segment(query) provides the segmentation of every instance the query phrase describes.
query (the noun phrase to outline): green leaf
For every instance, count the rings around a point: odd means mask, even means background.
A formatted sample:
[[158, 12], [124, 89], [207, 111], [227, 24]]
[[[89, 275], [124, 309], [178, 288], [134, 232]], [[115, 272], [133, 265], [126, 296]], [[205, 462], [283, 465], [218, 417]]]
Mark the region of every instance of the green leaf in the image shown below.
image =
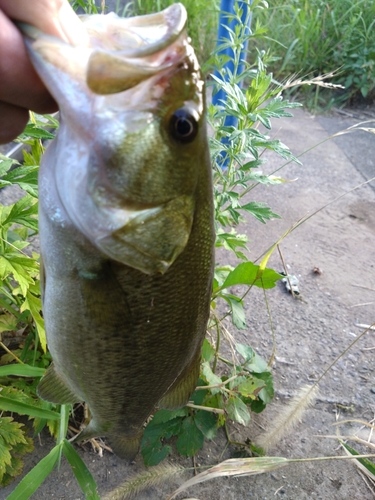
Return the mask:
[[85, 496], [86, 500], [101, 500], [97, 490], [97, 485], [92, 475], [83, 461], [74, 448], [68, 440], [64, 439], [63, 444], [63, 452], [68, 461], [72, 468], [74, 474]]
[[273, 377], [271, 372], [265, 372], [261, 373], [257, 373], [255, 378], [259, 378], [265, 382], [265, 386], [258, 394], [258, 398], [266, 404], [269, 404], [272, 400], [274, 396]]
[[0, 315], [0, 332], [11, 331], [16, 330], [18, 322], [17, 318], [12, 314], [8, 313], [3, 313], [5, 314]]
[[154, 423], [153, 419], [147, 426], [146, 430], [152, 431], [156, 435], [155, 431], [159, 432], [159, 437], [167, 439], [179, 433], [181, 423], [184, 417], [186, 416], [187, 410], [183, 408], [181, 411], [184, 411], [183, 416], [178, 416], [172, 419], [162, 423]]
[[268, 372], [269, 368], [267, 364], [250, 346], [237, 343], [235, 347], [238, 353], [244, 358], [244, 362], [242, 365], [243, 368], [251, 372], [259, 373]]
[[[171, 447], [163, 444], [160, 440], [167, 439], [175, 435], [179, 434], [181, 427], [182, 420], [188, 413], [187, 409], [183, 408], [175, 411], [161, 410], [156, 413], [152, 420], [148, 424], [145, 429], [141, 444], [141, 452], [146, 466], [156, 465], [166, 457], [171, 452]], [[171, 419], [172, 413], [175, 416]]]
[[266, 220], [270, 220], [276, 218], [280, 218], [280, 216], [272, 211], [269, 207], [263, 203], [251, 202], [240, 207], [250, 213], [261, 222], [265, 224]]
[[[209, 392], [208, 390], [200, 389], [194, 391], [190, 398], [190, 402], [191, 401], [196, 405], [202, 405], [206, 397]], [[206, 385], [202, 378], [199, 378], [198, 382], [198, 386], [203, 387]], [[188, 411], [186, 415], [190, 414], [189, 413]]]
[[181, 409], [173, 410], [168, 410], [162, 409], [156, 412], [152, 419], [152, 425], [154, 425], [167, 422], [176, 418], [177, 417], [183, 417], [187, 415], [188, 413], [187, 409], [183, 408], [179, 408]]
[[182, 424], [181, 431], [178, 437], [176, 444], [177, 451], [184, 456], [192, 456], [203, 447], [204, 437], [202, 433], [197, 426], [193, 417], [192, 416], [185, 418]]
[[3, 221], [3, 225], [18, 224], [24, 225], [32, 230], [37, 231], [38, 227], [37, 219], [32, 216], [36, 216], [38, 212], [38, 204], [36, 198], [29, 195], [26, 195], [23, 197], [12, 206], [7, 218]]
[[266, 407], [266, 403], [260, 399], [255, 399], [257, 400], [252, 400], [247, 403], [248, 405], [249, 403], [252, 412], [257, 413], [261, 413]]
[[[222, 393], [218, 393], [214, 395], [211, 395], [213, 396], [206, 398], [204, 402], [205, 406], [213, 408], [223, 409], [225, 408], [224, 397]], [[222, 414], [221, 414], [217, 416], [217, 427], [220, 427], [224, 425], [226, 421], [226, 416]]]
[[42, 305], [41, 298], [34, 295], [28, 290], [24, 301], [20, 309], [21, 312], [28, 309], [31, 313], [37, 327], [39, 338], [42, 348], [45, 354], [47, 351], [47, 342], [45, 328], [44, 324], [44, 320], [41, 315]]
[[5, 440], [0, 440], [0, 483], [2, 482], [3, 478], [6, 473], [7, 467], [11, 465], [12, 458], [10, 452], [11, 447], [7, 445], [7, 443], [3, 441]]
[[24, 403], [7, 398], [0, 395], [0, 410], [14, 412], [18, 413], [22, 415], [28, 415], [32, 417], [36, 417], [50, 419], [60, 419], [60, 414], [52, 411], [46, 410]]
[[22, 189], [35, 198], [39, 197], [38, 196], [38, 173], [39, 167], [34, 165], [30, 166], [22, 165], [14, 169], [9, 172], [0, 180], [0, 184], [9, 185], [16, 184]]
[[[51, 435], [55, 438], [57, 438], [57, 434], [60, 427], [60, 422], [57, 420], [48, 420], [44, 418], [39, 418], [35, 417], [33, 420], [34, 435], [38, 435], [43, 429], [47, 424]], [[51, 410], [53, 406], [51, 403], [40, 399], [40, 406], [42, 409]]]
[[252, 398], [250, 399], [255, 399], [260, 390], [265, 386], [265, 382], [260, 379], [253, 377], [246, 377], [246, 379], [239, 383], [236, 389], [242, 396]]
[[215, 354], [215, 350], [210, 342], [206, 339], [205, 338], [203, 343], [202, 350], [202, 357], [203, 361], [205, 361], [210, 362], [214, 356]]
[[[375, 472], [375, 464], [368, 459], [364, 458], [357, 458], [359, 459], [355, 459], [360, 463], [372, 474], [374, 480]], [[349, 453], [354, 456], [359, 455], [359, 453], [354, 449], [348, 445], [342, 442], [341, 441], [341, 445], [345, 448], [346, 448]]]
[[[206, 379], [208, 385], [217, 385], [222, 383], [222, 379], [218, 376], [214, 374], [208, 362], [203, 362], [201, 366], [201, 372], [202, 376]], [[215, 393], [220, 392], [220, 388], [212, 388], [210, 390], [212, 394], [217, 394]]]
[[253, 358], [255, 356], [255, 352], [253, 348], [248, 345], [244, 344], [236, 344], [236, 351], [244, 358], [245, 362], [246, 363], [250, 362]]
[[229, 417], [233, 420], [238, 422], [243, 425], [247, 425], [250, 420], [250, 416], [248, 408], [245, 404], [239, 397], [235, 396], [231, 396], [228, 400], [225, 410], [226, 409]]
[[37, 126], [31, 123], [29, 123], [24, 130], [20, 137], [22, 139], [32, 138], [37, 139], [54, 139], [54, 135], [49, 132], [43, 128]]
[[245, 329], [247, 325], [246, 324], [245, 314], [243, 306], [243, 301], [238, 297], [234, 295], [221, 293], [220, 297], [227, 301], [231, 308], [231, 312], [232, 320], [233, 324], [239, 329]]
[[[3, 177], [8, 171], [12, 166], [14, 162], [14, 160], [10, 159], [7, 158], [2, 155], [0, 155], [0, 177]], [[1, 184], [1, 180], [2, 180], [1, 178], [0, 182]]]
[[11, 464], [6, 466], [6, 471], [1, 481], [1, 486], [5, 487], [9, 485], [13, 481], [16, 476], [21, 474], [23, 470], [23, 462], [20, 457], [25, 454], [33, 450], [33, 444], [31, 438], [27, 438], [28, 444], [22, 444], [20, 443], [12, 448], [11, 460]]
[[36, 261], [32, 258], [20, 256], [19, 254], [8, 252], [0, 256], [0, 279], [4, 279], [13, 274], [14, 279], [19, 283], [22, 295], [26, 296], [28, 288], [31, 284], [34, 284], [33, 274], [35, 275], [38, 271], [39, 267]]
[[195, 423], [198, 428], [207, 439], [212, 439], [216, 436], [217, 432], [217, 417], [213, 413], [206, 411], [200, 410], [196, 412], [194, 417]]
[[258, 159], [260, 160], [254, 160], [248, 161], [241, 166], [240, 170], [243, 171], [247, 171], [258, 167], [266, 162], [266, 160]]
[[246, 245], [248, 241], [248, 237], [243, 234], [237, 234], [233, 228], [230, 233], [225, 232], [218, 228], [216, 232], [216, 238], [215, 247], [224, 247], [226, 250], [233, 251], [237, 257], [243, 260], [247, 260], [245, 254], [237, 249], [238, 247], [247, 249]]
[[45, 457], [25, 476], [13, 491], [7, 498], [7, 500], [28, 500], [52, 471], [56, 464], [60, 453], [60, 445], [58, 445], [53, 448], [49, 454]]
[[166, 458], [166, 456], [170, 453], [171, 449], [170, 445], [165, 445], [160, 441], [164, 436], [166, 432], [165, 424], [150, 425], [150, 422], [146, 427], [142, 440], [141, 445], [141, 452], [144, 462], [146, 466], [152, 466], [156, 465]]
[[260, 278], [259, 275], [260, 271], [258, 266], [251, 262], [244, 262], [246, 263], [241, 263], [232, 271], [228, 275], [221, 288], [223, 289], [235, 285], [254, 285], [261, 288], [267, 289], [275, 287], [277, 281], [283, 278], [282, 275], [269, 268], [265, 268]]
[[22, 430], [23, 425], [19, 422], [15, 422], [12, 417], [0, 417], [0, 435], [3, 440], [9, 445], [13, 446], [18, 442], [26, 442], [25, 439], [24, 434]]
[[17, 182], [17, 180], [19, 180], [28, 176], [32, 174], [37, 177], [38, 172], [39, 168], [38, 166], [31, 166], [19, 165], [17, 168], [12, 170], [6, 174], [3, 178], [4, 179], [8, 181], [12, 184]]
[[6, 377], [10, 375], [17, 377], [43, 377], [45, 370], [44, 368], [38, 368], [34, 366], [26, 365], [27, 364], [22, 365], [20, 364], [15, 364], [3, 366], [0, 366], [0, 377]]

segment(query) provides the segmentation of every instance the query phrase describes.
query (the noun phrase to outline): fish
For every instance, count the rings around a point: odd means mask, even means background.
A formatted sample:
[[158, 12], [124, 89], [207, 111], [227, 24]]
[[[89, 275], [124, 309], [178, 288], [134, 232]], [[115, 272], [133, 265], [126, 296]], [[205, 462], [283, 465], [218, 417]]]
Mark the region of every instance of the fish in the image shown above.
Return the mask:
[[72, 404], [84, 401], [89, 407], [91, 420], [74, 441], [105, 436], [115, 455], [132, 461], [138, 453], [146, 420], [159, 408], [176, 409], [185, 406], [196, 386], [200, 368], [201, 350], [209, 318], [214, 260], [214, 232], [211, 168], [205, 119], [206, 108], [204, 79], [186, 31], [187, 13], [178, 2], [160, 13], [121, 19], [114, 14], [83, 16], [82, 22], [88, 34], [89, 44], [77, 46], [41, 32], [29, 25], [20, 26], [33, 65], [60, 108], [60, 126], [56, 137], [47, 148], [41, 163], [39, 175], [39, 216], [42, 305], [48, 345], [53, 361], [38, 384], [37, 393], [42, 399], [57, 404]]

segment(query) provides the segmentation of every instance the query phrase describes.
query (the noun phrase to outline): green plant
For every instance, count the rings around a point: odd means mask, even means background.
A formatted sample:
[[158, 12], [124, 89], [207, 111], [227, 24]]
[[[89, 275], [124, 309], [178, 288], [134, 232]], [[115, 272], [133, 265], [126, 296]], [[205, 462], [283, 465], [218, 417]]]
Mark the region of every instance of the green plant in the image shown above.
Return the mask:
[[87, 15], [96, 14], [100, 13], [101, 9], [99, 9], [96, 5], [95, 0], [69, 0], [71, 4], [73, 9], [76, 11], [80, 9], [81, 8]]
[[[193, 456], [203, 447], [204, 438], [212, 439], [216, 436], [218, 428], [224, 426], [230, 443], [227, 425], [228, 418], [247, 426], [250, 420], [249, 406], [252, 411], [258, 412], [262, 411], [267, 403], [271, 401], [274, 394], [272, 376], [265, 362], [249, 346], [237, 344], [236, 351], [242, 356], [244, 361], [240, 364], [235, 364], [230, 361], [220, 357], [226, 366], [231, 368], [228, 375], [217, 376], [211, 368], [211, 361], [216, 366], [214, 361], [217, 353], [210, 342], [206, 338], [202, 351], [202, 363], [201, 376], [196, 390], [191, 398], [192, 403], [179, 410], [173, 411], [162, 410], [156, 413], [145, 429], [141, 451], [146, 465], [156, 465], [170, 453], [172, 447], [164, 442], [173, 436], [177, 436], [176, 447], [179, 454], [185, 456]], [[249, 450], [259, 452], [254, 446], [249, 445]]]
[[[20, 187], [24, 195], [9, 206], [0, 205], [0, 345], [5, 352], [0, 359], [0, 376], [0, 410], [26, 414], [33, 418], [34, 429], [41, 428], [45, 425], [46, 419], [41, 420], [44, 410], [48, 410], [51, 406], [40, 401], [35, 394], [36, 380], [22, 378], [27, 376], [34, 377], [37, 372], [40, 377], [50, 362], [50, 357], [47, 351], [43, 320], [41, 314], [41, 305], [39, 285], [39, 254], [29, 249], [30, 241], [37, 233], [37, 212], [38, 202], [37, 177], [38, 163], [43, 150], [39, 138], [54, 137], [40, 126], [55, 127], [57, 122], [51, 117], [43, 119], [43, 123], [34, 117], [20, 138], [30, 148], [30, 152], [24, 151], [24, 165], [13, 168], [18, 163], [0, 155], [0, 188], [11, 185]], [[28, 436], [28, 429], [11, 418], [3, 416], [0, 423], [0, 484], [4, 486], [15, 476], [22, 471], [22, 455], [32, 450], [32, 441]], [[14, 331], [20, 332], [17, 340], [18, 346], [10, 351], [6, 344]], [[17, 361], [21, 369], [18, 374], [21, 378], [10, 377], [14, 374], [9, 363]]]
[[[188, 33], [192, 40], [192, 44], [196, 52], [198, 58], [201, 62], [206, 62], [212, 53], [215, 46], [218, 23], [219, 6], [220, 4], [219, 0], [180, 0], [187, 10], [188, 16]], [[162, 10], [174, 3], [174, 0], [134, 0], [130, 3], [131, 7], [126, 13], [126, 15], [142, 15]]]
[[[267, 48], [277, 59], [271, 65], [278, 79], [288, 78], [290, 74], [307, 75], [311, 77], [336, 72], [331, 81], [345, 86], [345, 90], [334, 94], [335, 100], [345, 101], [361, 96], [365, 99], [373, 93], [375, 86], [375, 70], [374, 66], [375, 40], [374, 20], [375, 12], [374, 2], [363, 0], [352, 2], [348, 0], [296, 0], [286, 3], [279, 0], [275, 0], [270, 8], [266, 19], [264, 13], [260, 12], [259, 17], [262, 22], [266, 22], [272, 38], [267, 37], [257, 42], [257, 48], [262, 49]], [[326, 91], [321, 97], [319, 87], [313, 88], [303, 88], [302, 94], [307, 98], [314, 93], [313, 102], [316, 108], [320, 101], [325, 104], [333, 93]]]
[[[36, 385], [51, 361], [47, 348], [43, 319], [41, 315], [41, 304], [39, 284], [39, 255], [29, 248], [38, 231], [37, 210], [38, 200], [37, 177], [40, 160], [45, 148], [40, 139], [50, 139], [54, 136], [48, 131], [58, 126], [57, 120], [50, 116], [40, 117], [31, 114], [31, 119], [23, 134], [17, 139], [25, 145], [23, 166], [4, 156], [0, 156], [0, 187], [17, 186], [22, 193], [18, 200], [8, 205], [0, 205], [0, 271], [1, 275], [0, 290], [0, 346], [5, 352], [0, 359], [0, 412], [11, 412], [11, 416], [0, 416], [0, 485], [5, 486], [16, 476], [22, 472], [22, 456], [33, 450], [33, 441], [29, 436], [30, 428], [16, 421], [13, 414], [26, 415], [32, 420], [32, 426], [36, 435], [47, 425], [52, 435], [58, 437], [58, 445], [24, 479], [9, 498], [26, 499], [37, 488], [64, 453], [70, 461], [78, 463], [76, 468], [78, 475], [87, 475], [88, 471], [79, 461], [79, 457], [70, 444], [64, 441], [66, 430], [62, 432], [63, 415], [69, 415], [69, 409], [53, 405], [39, 399], [36, 395]], [[17, 338], [17, 346], [11, 349], [7, 348], [8, 338], [14, 338], [13, 332], [19, 332]]]
[[[280, 177], [265, 174], [258, 169], [266, 161], [260, 157], [266, 149], [273, 151], [286, 160], [299, 162], [285, 145], [278, 140], [272, 139], [260, 130], [260, 126], [271, 130], [271, 119], [293, 116], [285, 109], [299, 107], [300, 104], [284, 101], [281, 95], [282, 88], [273, 83], [272, 75], [268, 73], [263, 58], [265, 53], [259, 53], [253, 64], [246, 63], [243, 72], [239, 75], [240, 51], [248, 36], [245, 22], [241, 23], [240, 10], [235, 13], [240, 28], [231, 34], [231, 44], [234, 49], [234, 67], [233, 74], [228, 75], [223, 63], [222, 56], [215, 56], [214, 61], [220, 75], [214, 77], [214, 93], [221, 89], [226, 93], [227, 98], [219, 105], [209, 105], [208, 118], [214, 132], [210, 140], [210, 146], [213, 169], [216, 236], [216, 247], [221, 247], [234, 253], [238, 259], [245, 261], [233, 269], [227, 266], [220, 266], [216, 269], [213, 293], [213, 299], [223, 298], [231, 307], [233, 323], [239, 328], [244, 328], [242, 301], [226, 291], [229, 286], [240, 285], [256, 286], [265, 289], [274, 287], [276, 281], [282, 277], [273, 271], [265, 268], [265, 262], [257, 266], [249, 261], [243, 251], [246, 247], [247, 239], [245, 235], [237, 234], [235, 227], [244, 220], [243, 213], [249, 213], [262, 223], [279, 216], [263, 203], [245, 201], [245, 196], [259, 184], [277, 185], [286, 181]], [[264, 2], [253, 1], [252, 9], [260, 8]], [[236, 124], [227, 125], [227, 116], [236, 119]], [[258, 37], [257, 31], [250, 35], [250, 41]], [[250, 83], [243, 89], [240, 84], [246, 80]]]

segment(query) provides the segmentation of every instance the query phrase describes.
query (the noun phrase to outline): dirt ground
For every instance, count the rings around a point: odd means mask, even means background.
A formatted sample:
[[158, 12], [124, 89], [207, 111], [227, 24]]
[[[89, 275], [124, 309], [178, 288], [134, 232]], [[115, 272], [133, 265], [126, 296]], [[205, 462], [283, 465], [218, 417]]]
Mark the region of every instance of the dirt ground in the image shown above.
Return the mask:
[[[273, 368], [276, 392], [274, 400], [262, 414], [254, 415], [248, 428], [232, 424], [231, 431], [234, 440], [255, 439], [265, 429], [272, 429], [275, 418], [302, 386], [313, 383], [325, 370], [364, 330], [355, 325], [375, 322], [375, 181], [348, 194], [317, 214], [297, 229], [282, 242], [281, 249], [289, 273], [298, 277], [300, 294], [296, 300], [287, 292], [282, 284], [267, 292], [277, 343], [276, 359]], [[269, 187], [260, 186], [251, 192], [251, 200], [267, 202], [282, 218], [263, 225], [251, 217], [239, 230], [250, 237], [251, 260], [255, 260], [295, 222], [375, 175], [375, 135], [358, 133], [329, 141], [301, 156], [302, 166], [290, 163], [278, 174], [295, 182]], [[370, 421], [375, 417], [375, 345], [374, 332], [369, 332], [354, 345], [322, 380], [315, 405], [305, 412], [300, 423], [270, 451], [269, 455], [300, 458], [344, 455], [336, 440], [323, 438], [336, 433], [335, 422], [349, 418]], [[196, 498], [200, 500], [269, 500], [275, 498], [290, 500], [320, 499], [325, 500], [369, 500], [375, 497], [353, 464], [347, 460], [294, 464], [274, 472], [250, 477], [217, 479], [192, 488], [178, 498]], [[302, 110], [294, 111], [295, 117], [274, 122], [272, 134], [279, 138], [298, 155], [328, 137], [330, 133], [375, 116], [375, 107], [348, 114], [336, 114], [326, 117], [315, 117]], [[248, 329], [239, 332], [226, 323], [238, 342], [249, 344], [268, 360], [272, 350], [272, 336], [262, 290], [252, 290], [246, 299]], [[92, 452], [82, 451], [81, 455], [96, 479], [101, 496], [108, 493], [132, 476], [145, 469], [140, 455], [130, 467], [118, 458], [106, 452], [102, 458]], [[84, 498], [67, 463], [63, 462], [60, 471], [54, 471], [32, 498], [39, 499], [79, 500]], [[220, 432], [214, 441], [206, 443], [196, 457], [196, 464], [213, 464], [231, 457], [236, 450], [233, 446], [226, 448], [224, 434]], [[164, 499], [191, 474], [185, 474], [139, 494], [137, 500]], [[44, 434], [35, 450], [26, 460], [25, 473], [50, 451], [54, 442]], [[268, 154], [269, 161], [264, 170], [272, 171], [282, 164], [278, 158]], [[353, 423], [340, 427], [342, 434], [354, 433], [362, 426]], [[173, 455], [167, 460], [188, 467], [193, 465], [192, 459], [182, 459]], [[282, 271], [280, 258], [275, 253], [269, 266]], [[0, 498], [5, 499], [20, 479], [0, 492]], [[221, 254], [217, 258], [228, 264], [228, 255]], [[367, 440], [368, 431], [362, 430], [360, 436]], [[313, 272], [314, 268], [321, 270], [321, 274]]]

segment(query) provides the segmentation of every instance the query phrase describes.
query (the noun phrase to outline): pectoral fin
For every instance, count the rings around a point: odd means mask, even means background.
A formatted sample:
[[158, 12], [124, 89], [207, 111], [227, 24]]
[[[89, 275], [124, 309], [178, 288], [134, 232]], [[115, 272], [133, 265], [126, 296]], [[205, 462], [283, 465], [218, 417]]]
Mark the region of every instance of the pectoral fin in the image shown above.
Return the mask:
[[37, 388], [37, 393], [39, 397], [43, 399], [52, 403], [59, 404], [72, 404], [82, 401], [66, 384], [60, 375], [57, 374], [55, 370], [53, 363], [48, 369], [43, 377], [40, 382]]

